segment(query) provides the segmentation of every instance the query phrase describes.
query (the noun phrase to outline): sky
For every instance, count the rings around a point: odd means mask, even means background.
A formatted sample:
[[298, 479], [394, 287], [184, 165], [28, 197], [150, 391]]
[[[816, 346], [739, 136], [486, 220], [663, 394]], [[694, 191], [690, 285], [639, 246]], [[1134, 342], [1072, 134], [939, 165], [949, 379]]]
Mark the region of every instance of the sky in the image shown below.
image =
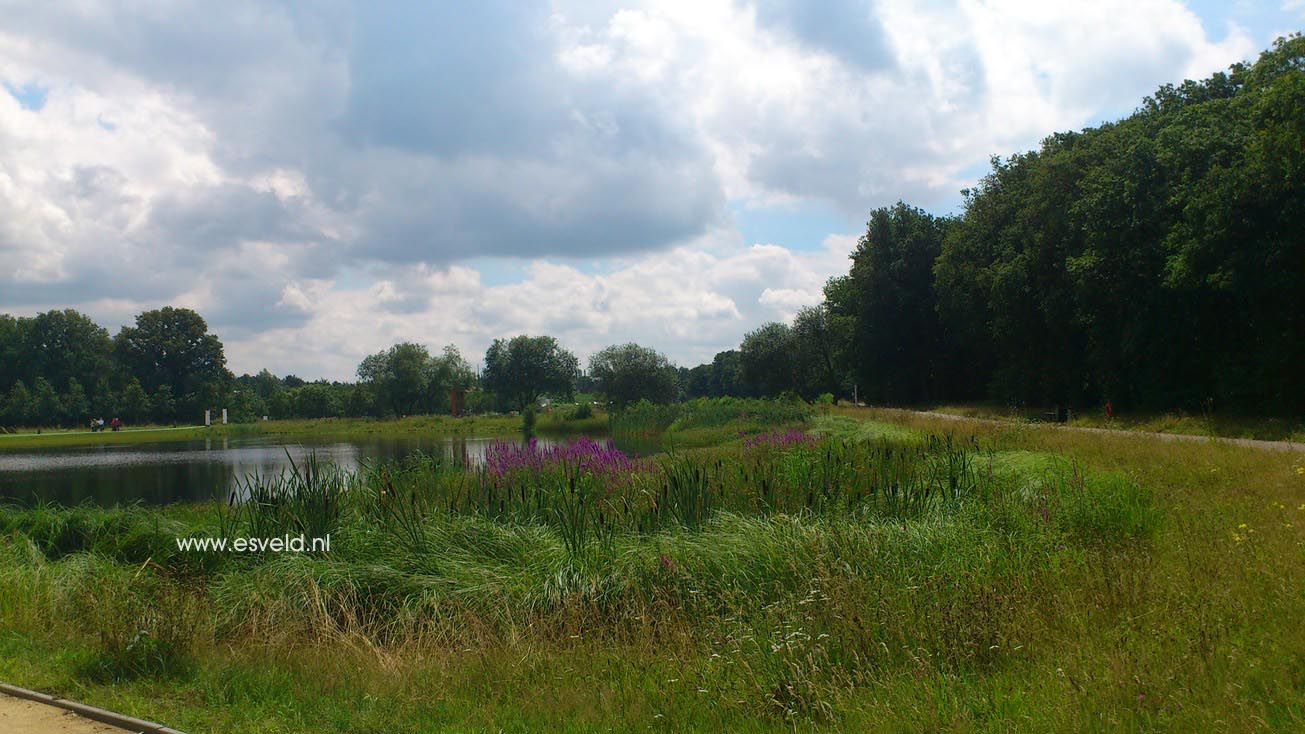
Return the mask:
[[870, 210], [901, 200], [939, 214], [953, 213], [992, 157], [1032, 149], [1045, 135], [1124, 117], [1161, 84], [1202, 77], [1255, 57], [1277, 37], [1305, 27], [1305, 0], [1059, 2], [848, 0], [703, 0], [655, 2], [157, 2], [0, 2], [0, 312], [28, 315], [52, 308], [77, 308], [115, 332], [142, 311], [168, 304], [195, 308], [225, 344], [230, 369], [348, 380], [363, 357], [401, 341], [458, 346], [474, 365], [494, 337], [552, 334], [583, 360], [606, 345], [636, 340], [689, 367], [737, 345], [745, 332], [819, 302], [824, 281], [843, 272]]

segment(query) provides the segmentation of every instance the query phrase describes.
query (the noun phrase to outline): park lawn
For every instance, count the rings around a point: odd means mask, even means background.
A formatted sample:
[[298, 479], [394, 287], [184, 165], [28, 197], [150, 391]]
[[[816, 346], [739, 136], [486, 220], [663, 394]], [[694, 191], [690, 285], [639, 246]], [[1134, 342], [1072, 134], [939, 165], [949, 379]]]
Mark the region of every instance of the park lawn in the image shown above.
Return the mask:
[[[87, 672], [104, 654], [104, 633], [85, 625], [114, 600], [103, 580], [150, 576], [150, 564], [124, 561], [150, 526], [168, 533], [205, 524], [197, 508], [81, 510], [77, 521], [56, 510], [6, 511], [0, 550], [0, 678], [194, 731], [923, 731], [1300, 731], [1305, 716], [1305, 454], [1015, 427], [963, 423], [864, 409], [815, 419], [819, 432], [867, 441], [907, 443], [945, 435], [978, 443], [983, 468], [1021, 478], [985, 504], [900, 520], [811, 515], [754, 516], [725, 513], [700, 528], [620, 539], [608, 556], [568, 563], [548, 528], [471, 520], [454, 522], [445, 532], [438, 565], [421, 578], [452, 593], [429, 625], [406, 617], [408, 606], [360, 607], [355, 596], [404, 581], [388, 570], [403, 559], [333, 565], [305, 561], [196, 581], [211, 586], [200, 605], [178, 607], [198, 620], [193, 663], [181, 671], [109, 680]], [[81, 539], [53, 533], [76, 547], [99, 511], [115, 515], [98, 527], [115, 529], [89, 552], [45, 556], [28, 539], [52, 537], [51, 525], [82, 528]], [[1045, 479], [1065, 470], [1085, 480], [1063, 485]], [[90, 598], [78, 590], [89, 583], [101, 593]]]
[[[1305, 421], [1297, 418], [1229, 415], [1216, 414], [1209, 416], [1179, 412], [1154, 413], [1146, 412], [1136, 414], [1120, 413], [1107, 420], [1102, 409], [1091, 412], [1074, 412], [1069, 425], [1079, 427], [1106, 428], [1122, 430], [1278, 441], [1305, 442]], [[922, 410], [967, 417], [1019, 421], [1044, 422], [1048, 419], [1039, 411], [1021, 410], [984, 403], [969, 403], [957, 405], [922, 406]]]

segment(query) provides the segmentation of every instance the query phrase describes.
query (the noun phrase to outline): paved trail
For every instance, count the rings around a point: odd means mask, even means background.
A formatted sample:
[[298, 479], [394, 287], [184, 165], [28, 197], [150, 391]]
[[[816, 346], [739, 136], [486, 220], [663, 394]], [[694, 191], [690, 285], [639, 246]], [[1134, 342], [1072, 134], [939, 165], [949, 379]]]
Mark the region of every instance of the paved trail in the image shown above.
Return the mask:
[[65, 710], [48, 705], [0, 694], [0, 732], [7, 734], [126, 734], [126, 730], [113, 727], [83, 718]]
[[1070, 426], [1050, 423], [1044, 424], [1028, 424], [1015, 421], [986, 418], [971, 417], [937, 412], [903, 410], [904, 413], [955, 421], [970, 421], [989, 425], [1004, 426], [1036, 425], [1066, 431], [1114, 435], [1128, 437], [1144, 437], [1170, 441], [1197, 442], [1209, 442], [1243, 446], [1265, 450], [1305, 452], [1305, 443], [1286, 441], [1273, 441], [1239, 438], [1225, 438], [1186, 434]]

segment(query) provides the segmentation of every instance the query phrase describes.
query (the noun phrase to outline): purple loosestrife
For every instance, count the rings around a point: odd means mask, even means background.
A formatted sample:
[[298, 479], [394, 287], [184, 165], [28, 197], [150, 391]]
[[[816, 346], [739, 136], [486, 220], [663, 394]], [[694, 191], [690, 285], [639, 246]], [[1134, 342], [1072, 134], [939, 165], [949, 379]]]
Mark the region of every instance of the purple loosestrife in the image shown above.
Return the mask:
[[647, 462], [632, 459], [616, 448], [611, 441], [599, 442], [587, 437], [582, 437], [569, 443], [541, 448], [535, 439], [519, 444], [496, 440], [486, 449], [484, 461], [485, 470], [496, 477], [521, 471], [539, 472], [565, 465], [578, 468], [584, 472], [599, 475], [616, 476], [646, 469]]

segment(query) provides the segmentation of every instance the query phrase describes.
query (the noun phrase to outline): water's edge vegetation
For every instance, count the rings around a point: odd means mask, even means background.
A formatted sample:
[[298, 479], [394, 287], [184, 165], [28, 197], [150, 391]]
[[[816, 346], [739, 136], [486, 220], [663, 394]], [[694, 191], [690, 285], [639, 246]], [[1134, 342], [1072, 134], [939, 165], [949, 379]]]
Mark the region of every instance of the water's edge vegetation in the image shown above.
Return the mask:
[[[0, 676], [158, 717], [192, 731], [363, 730], [433, 721], [460, 728], [785, 729], [804, 722], [833, 727], [1013, 724], [1034, 709], [1047, 728], [1075, 728], [1083, 721], [1199, 728], [1223, 720], [1301, 723], [1300, 688], [1291, 683], [1302, 638], [1299, 593], [1287, 582], [1302, 556], [1297, 506], [1305, 467], [1236, 450], [1127, 444], [1108, 437], [1071, 437], [1031, 428], [956, 427], [897, 417], [889, 423], [836, 409], [787, 421], [720, 411], [649, 416], [637, 429], [676, 424], [688, 435], [712, 429], [717, 440], [637, 461], [590, 440], [549, 451], [504, 448], [479, 468], [432, 458], [374, 464], [353, 477], [311, 463], [284, 477], [250, 478], [252, 502], [238, 507], [6, 508], [0, 518]], [[259, 555], [179, 553], [175, 536], [332, 534], [330, 554]]]

